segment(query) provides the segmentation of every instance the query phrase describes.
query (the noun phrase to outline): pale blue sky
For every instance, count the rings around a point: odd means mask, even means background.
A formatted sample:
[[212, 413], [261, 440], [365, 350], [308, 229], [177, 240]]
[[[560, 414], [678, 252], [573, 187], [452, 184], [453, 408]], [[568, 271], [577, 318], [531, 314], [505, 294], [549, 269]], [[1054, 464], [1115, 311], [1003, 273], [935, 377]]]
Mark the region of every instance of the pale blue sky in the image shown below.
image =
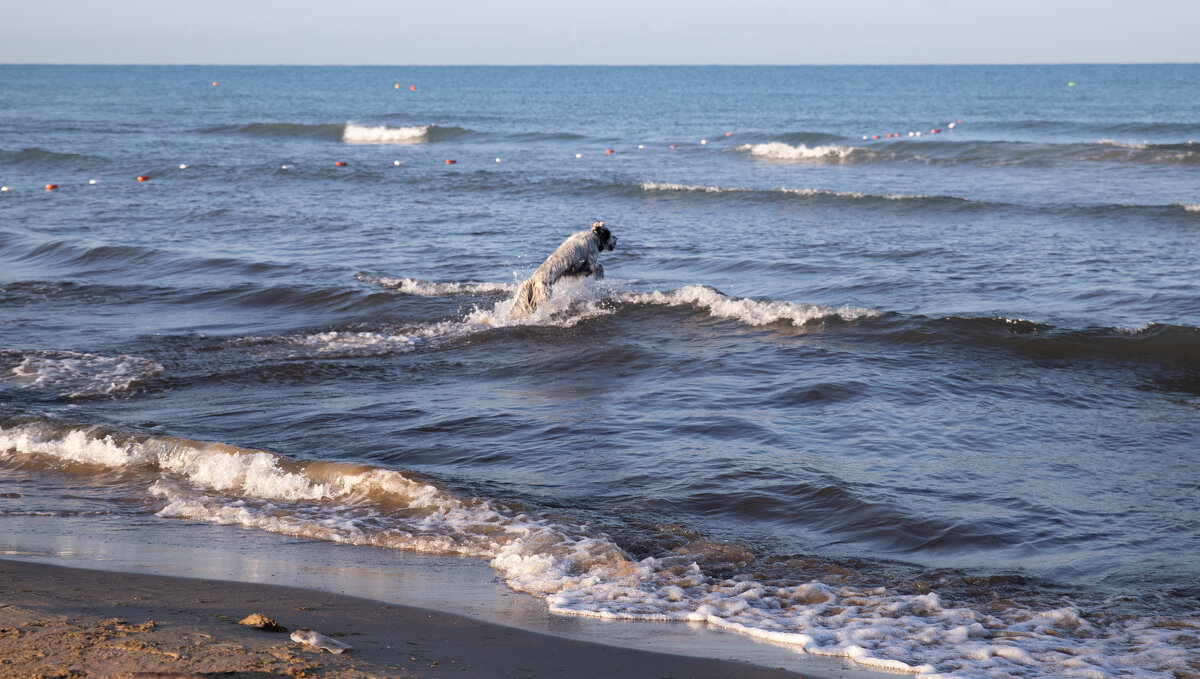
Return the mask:
[[0, 12], [0, 63], [327, 64], [833, 64], [1200, 62], [1200, 0], [825, 0], [820, 2], [772, 0], [606, 0], [602, 2], [571, 2], [567, 0], [470, 0], [437, 2], [273, 0], [207, 0], [190, 2], [142, 0], [57, 0], [48, 3], [6, 2]]

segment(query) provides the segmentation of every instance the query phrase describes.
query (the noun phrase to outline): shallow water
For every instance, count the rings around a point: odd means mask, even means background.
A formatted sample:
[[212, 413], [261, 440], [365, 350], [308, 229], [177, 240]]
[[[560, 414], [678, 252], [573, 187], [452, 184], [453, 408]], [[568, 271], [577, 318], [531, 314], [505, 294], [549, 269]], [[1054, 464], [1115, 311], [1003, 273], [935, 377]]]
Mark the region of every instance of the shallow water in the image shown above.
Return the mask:
[[[1200, 198], [1200, 66], [807, 68], [449, 68], [0, 67], [0, 239], [0, 513], [11, 516], [98, 514], [140, 522], [202, 521], [332, 541], [485, 559], [506, 584], [567, 615], [698, 621], [877, 667], [962, 676], [1166, 676], [1197, 671], [1197, 435], [1200, 431], [1200, 287], [1195, 276]], [[557, 286], [552, 302], [520, 322], [506, 316], [514, 289], [565, 236], [603, 218], [621, 242], [602, 258], [608, 277]]]

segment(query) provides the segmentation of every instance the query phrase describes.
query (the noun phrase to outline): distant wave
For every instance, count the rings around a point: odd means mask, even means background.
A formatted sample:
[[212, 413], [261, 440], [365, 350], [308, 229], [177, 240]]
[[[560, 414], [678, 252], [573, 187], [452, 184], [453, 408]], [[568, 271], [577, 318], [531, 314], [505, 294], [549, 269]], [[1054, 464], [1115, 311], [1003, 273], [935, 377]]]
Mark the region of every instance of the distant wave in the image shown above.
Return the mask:
[[271, 123], [253, 123], [242, 125], [212, 127], [203, 131], [210, 133], [232, 133], [289, 138], [305, 138], [361, 144], [406, 144], [449, 140], [470, 133], [468, 129], [451, 126], [445, 127], [432, 124], [417, 126], [400, 127], [382, 126], [366, 126], [351, 122], [341, 123], [309, 124], [285, 122]]
[[[245, 527], [308, 539], [486, 559], [510, 589], [543, 599], [551, 613], [602, 618], [701, 623], [782, 644], [813, 655], [845, 658], [868, 667], [933, 676], [963, 673], [981, 677], [1124, 676], [1132, 667], [1154, 676], [1186, 671], [1200, 637], [1196, 622], [1185, 618], [1107, 619], [1064, 601], [1056, 607], [1034, 607], [997, 600], [980, 609], [940, 597], [936, 580], [927, 592], [902, 591], [842, 568], [829, 578], [806, 567], [811, 557], [788, 569], [784, 559], [764, 573], [746, 565], [757, 557], [739, 544], [700, 539], [655, 550], [651, 555], [636, 559], [603, 531], [536, 507], [460, 492], [405, 471], [364, 464], [287, 457], [268, 451], [234, 445], [41, 420], [0, 419], [0, 465], [18, 465], [26, 471], [72, 467], [73, 474], [92, 474], [96, 484], [136, 478], [145, 495], [136, 499], [157, 505], [156, 517]], [[830, 512], [839, 512], [845, 492], [830, 496]]]
[[794, 146], [783, 142], [764, 143], [743, 145], [737, 148], [748, 152], [751, 156], [769, 160], [804, 162], [842, 163], [875, 159], [881, 154], [868, 149], [835, 144], [821, 145], [812, 147], [802, 144]]
[[432, 125], [399, 128], [383, 126], [366, 127], [347, 122], [343, 134], [343, 141], [351, 143], [414, 143], [428, 141]]
[[694, 185], [666, 182], [645, 181], [640, 184], [642, 190], [648, 192], [688, 192], [718, 194], [761, 194], [771, 196], [826, 197], [857, 200], [920, 201], [946, 201], [964, 203], [969, 199], [953, 196], [934, 196], [919, 194], [873, 194], [849, 191], [837, 191], [813, 188], [798, 188], [757, 189], [749, 188]]
[[780, 162], [824, 164], [848, 164], [890, 162], [911, 162], [941, 164], [1014, 165], [1065, 162], [1102, 162], [1144, 164], [1200, 164], [1200, 144], [1191, 141], [1173, 144], [1129, 143], [1105, 139], [1092, 143], [1046, 143], [1038, 142], [961, 140], [947, 136], [937, 137], [927, 135], [919, 138], [909, 137], [865, 141], [859, 144], [793, 145], [778, 141], [742, 145], [736, 149], [745, 152], [752, 158]]
[[21, 166], [25, 165], [39, 167], [53, 167], [62, 168], [75, 167], [85, 164], [90, 167], [94, 167], [98, 163], [107, 162], [107, 159], [99, 156], [70, 152], [59, 152], [37, 147], [28, 147], [20, 150], [0, 150], [0, 164]]
[[71, 351], [28, 351], [0, 350], [0, 381], [23, 388], [48, 392], [61, 397], [75, 399], [122, 395], [134, 391], [148, 379], [161, 373], [164, 369], [162, 365], [152, 360], [127, 355], [107, 356]]

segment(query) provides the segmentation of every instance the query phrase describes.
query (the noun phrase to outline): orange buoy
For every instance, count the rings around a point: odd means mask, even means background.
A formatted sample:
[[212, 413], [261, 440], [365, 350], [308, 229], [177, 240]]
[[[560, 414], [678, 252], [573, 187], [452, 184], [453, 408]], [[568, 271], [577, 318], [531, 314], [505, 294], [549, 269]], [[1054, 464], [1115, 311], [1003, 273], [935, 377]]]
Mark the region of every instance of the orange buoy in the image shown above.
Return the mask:
[[395, 89], [400, 89], [400, 84], [398, 83], [397, 82], [394, 86]]
[[877, 140], [878, 139], [880, 138], [879, 135], [873, 135], [873, 137], [872, 138]]
[[957, 120], [957, 124], [961, 125], [963, 120], [959, 119]]
[[54, 190], [58, 188], [58, 184], [47, 184], [46, 183], [45, 188], [46, 191], [50, 191]]
[[218, 86], [218, 82], [216, 81], [212, 81], [211, 85], [214, 87]]
[[446, 159], [445, 162], [445, 164], [455, 164], [457, 161], [453, 159]]
[[606, 154], [610, 155], [614, 153], [614, 150], [610, 148], [611, 149], [606, 149], [605, 154]]
[[733, 132], [731, 131], [727, 132], [725, 134], [726, 137], [732, 136]]
[[416, 85], [413, 85], [409, 87], [410, 91], [417, 91], [417, 89], [418, 89]]
[[668, 146], [672, 149], [676, 148], [676, 145], [672, 144]]
[[139, 182], [143, 182], [147, 181], [151, 178], [150, 177], [146, 175], [140, 175], [135, 178]]
[[941, 132], [941, 129], [939, 128], [933, 128], [935, 129], [931, 129], [931, 134], [936, 134]]
[[335, 161], [335, 166], [345, 166], [348, 164], [344, 161]]

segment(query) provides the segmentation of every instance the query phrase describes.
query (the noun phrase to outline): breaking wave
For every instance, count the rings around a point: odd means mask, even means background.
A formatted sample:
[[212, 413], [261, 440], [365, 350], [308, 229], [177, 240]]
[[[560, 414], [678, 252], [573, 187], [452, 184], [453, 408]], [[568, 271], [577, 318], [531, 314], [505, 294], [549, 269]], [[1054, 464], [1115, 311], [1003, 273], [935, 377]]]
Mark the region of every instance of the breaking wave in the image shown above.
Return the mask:
[[543, 599], [552, 613], [602, 618], [703, 623], [789, 646], [808, 654], [847, 658], [864, 666], [930, 677], [964, 675], [989, 677], [1116, 676], [1168, 676], [1188, 669], [1200, 637], [1200, 620], [1170, 617], [1109, 619], [1067, 602], [1039, 609], [997, 602], [978, 608], [944, 599], [936, 590], [915, 594], [842, 575], [831, 580], [806, 570], [804, 557], [794, 557], [794, 568], [745, 567], [755, 557], [741, 545], [700, 540], [638, 559], [607, 535], [585, 523], [532, 506], [466, 494], [408, 472], [369, 465], [299, 459], [234, 445], [38, 421], [0, 421], [0, 461], [7, 465], [70, 470], [76, 474], [117, 472], [159, 506], [158, 517], [240, 526], [311, 539], [486, 559], [510, 588]]
[[646, 192], [696, 193], [719, 194], [757, 194], [771, 196], [825, 197], [861, 200], [918, 201], [950, 201], [964, 203], [969, 202], [968, 199], [955, 196], [935, 196], [919, 194], [874, 194], [850, 191], [838, 191], [815, 188], [785, 188], [765, 189], [694, 185], [666, 182], [645, 181], [640, 184], [641, 189]]
[[358, 274], [357, 280], [407, 294], [422, 296], [447, 296], [461, 294], [472, 294], [516, 291], [516, 284], [477, 282], [439, 282], [403, 277], [371, 276], [367, 274]]
[[352, 122], [307, 124], [303, 123], [277, 122], [273, 123], [253, 123], [242, 125], [230, 125], [208, 128], [203, 132], [214, 133], [236, 133], [260, 136], [268, 136], [288, 138], [303, 138], [366, 144], [404, 144], [446, 140], [471, 132], [467, 129], [451, 126], [444, 127], [432, 124], [402, 127], [378, 126], [364, 126]]

